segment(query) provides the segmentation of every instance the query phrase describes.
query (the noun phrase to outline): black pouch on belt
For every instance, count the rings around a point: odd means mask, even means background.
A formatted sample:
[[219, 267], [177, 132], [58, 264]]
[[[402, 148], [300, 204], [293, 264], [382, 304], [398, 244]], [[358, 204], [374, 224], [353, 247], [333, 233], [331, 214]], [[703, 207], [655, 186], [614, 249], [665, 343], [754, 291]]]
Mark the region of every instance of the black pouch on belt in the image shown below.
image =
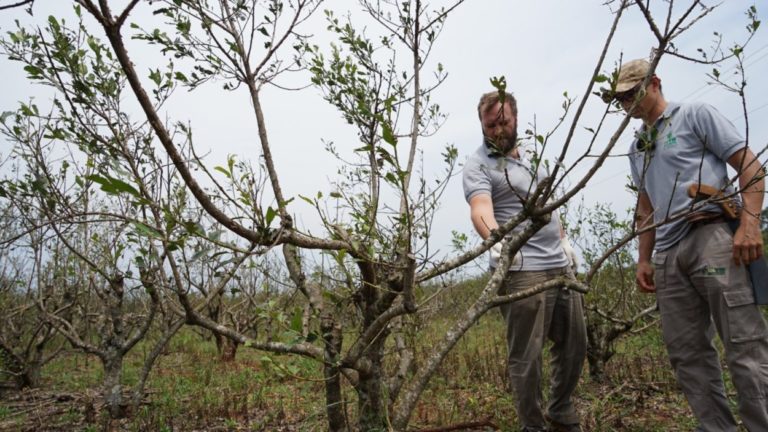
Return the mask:
[[[748, 265], [748, 269], [754, 293], [755, 303], [759, 305], [768, 305], [768, 263], [764, 255], [755, 260]], [[729, 226], [734, 234], [739, 225], [739, 219], [732, 219], [727, 222]]]

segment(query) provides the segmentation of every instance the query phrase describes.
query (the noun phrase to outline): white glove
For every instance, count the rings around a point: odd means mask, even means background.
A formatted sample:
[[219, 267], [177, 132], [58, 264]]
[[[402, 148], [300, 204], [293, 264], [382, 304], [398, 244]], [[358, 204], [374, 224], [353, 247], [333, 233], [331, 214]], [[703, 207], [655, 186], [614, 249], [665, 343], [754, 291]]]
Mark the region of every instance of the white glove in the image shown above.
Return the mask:
[[568, 260], [570, 265], [574, 272], [577, 272], [578, 267], [579, 263], [578, 257], [574, 249], [570, 243], [567, 237], [563, 237], [561, 240], [561, 245], [564, 252]]
[[[498, 265], [499, 260], [501, 256], [502, 246], [502, 240], [492, 246], [489, 250], [490, 254], [490, 266], [495, 269]], [[520, 254], [518, 250], [518, 253], [514, 256], [511, 264], [509, 269], [514, 269], [520, 266], [521, 263], [520, 258]]]
[[493, 261], [498, 262], [499, 259], [501, 255], [502, 247], [501, 242], [497, 242], [499, 243], [494, 244], [489, 251], [490, 253], [490, 259]]

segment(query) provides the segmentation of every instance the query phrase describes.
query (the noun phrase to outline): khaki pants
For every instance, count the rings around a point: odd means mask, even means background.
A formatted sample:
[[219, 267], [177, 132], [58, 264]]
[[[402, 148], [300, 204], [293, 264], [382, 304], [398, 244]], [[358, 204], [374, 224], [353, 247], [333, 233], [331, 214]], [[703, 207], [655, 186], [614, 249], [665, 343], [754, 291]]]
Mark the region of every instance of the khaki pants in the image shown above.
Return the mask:
[[739, 413], [744, 424], [750, 432], [768, 432], [768, 328], [755, 302], [746, 267], [733, 265], [732, 256], [732, 234], [726, 223], [694, 226], [689, 234], [675, 246], [654, 256], [655, 278], [664, 341], [678, 381], [700, 426], [698, 430], [715, 432], [736, 431], [737, 427], [726, 398], [718, 356], [711, 340], [716, 329], [724, 345], [726, 361], [738, 394]]
[[[586, 333], [583, 310], [583, 300], [580, 293], [561, 289], [553, 289], [517, 301], [499, 306], [507, 326], [508, 360], [508, 372], [512, 391], [515, 396], [520, 424], [530, 427], [543, 427], [545, 423], [541, 407], [542, 397], [541, 381], [542, 367], [542, 350], [546, 338], [554, 342], [551, 348], [551, 394], [547, 410], [548, 417], [560, 423], [567, 424], [579, 423], [579, 418], [571, 399], [572, 394], [579, 380], [586, 353]], [[554, 270], [509, 272], [500, 290], [500, 294], [507, 294], [526, 289], [553, 278], [565, 275], [573, 277], [569, 267]]]

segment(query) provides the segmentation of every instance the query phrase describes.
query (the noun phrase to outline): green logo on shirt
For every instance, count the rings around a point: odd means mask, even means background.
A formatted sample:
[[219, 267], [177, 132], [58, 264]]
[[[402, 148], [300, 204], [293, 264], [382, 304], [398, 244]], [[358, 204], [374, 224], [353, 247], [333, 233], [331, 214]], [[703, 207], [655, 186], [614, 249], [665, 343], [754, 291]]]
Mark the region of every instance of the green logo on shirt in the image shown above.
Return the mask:
[[670, 132], [666, 135], [666, 139], [665, 148], [667, 148], [677, 145], [677, 138]]
[[722, 267], [705, 266], [701, 271], [704, 276], [724, 276], [726, 273], [726, 268]]

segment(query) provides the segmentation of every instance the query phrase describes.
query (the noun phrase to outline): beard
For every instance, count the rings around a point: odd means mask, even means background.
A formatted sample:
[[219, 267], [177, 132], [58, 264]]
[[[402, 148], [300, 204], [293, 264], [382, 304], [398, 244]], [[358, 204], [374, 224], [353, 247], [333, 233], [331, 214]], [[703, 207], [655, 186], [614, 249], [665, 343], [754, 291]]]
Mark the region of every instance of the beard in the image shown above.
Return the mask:
[[518, 137], [517, 128], [515, 128], [510, 136], [504, 135], [493, 137], [486, 135], [483, 136], [485, 145], [493, 149], [495, 149], [504, 155], [506, 155], [515, 148], [518, 144], [517, 137]]

